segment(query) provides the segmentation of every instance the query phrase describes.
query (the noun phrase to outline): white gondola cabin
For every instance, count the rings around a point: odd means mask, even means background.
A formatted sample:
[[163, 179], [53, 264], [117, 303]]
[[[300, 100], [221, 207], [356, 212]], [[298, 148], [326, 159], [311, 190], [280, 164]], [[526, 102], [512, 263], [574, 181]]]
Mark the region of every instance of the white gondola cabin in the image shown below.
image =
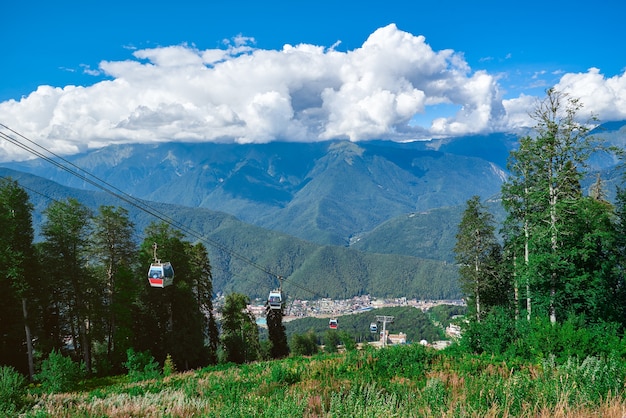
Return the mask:
[[284, 299], [284, 295], [281, 289], [275, 289], [270, 292], [270, 293], [268, 297], [268, 303], [271, 309], [274, 309], [278, 310], [282, 309]]
[[377, 324], [376, 322], [372, 322], [370, 325], [370, 332], [375, 333], [377, 332]]
[[338, 323], [337, 319], [330, 319], [329, 322], [329, 328], [332, 329], [337, 329], [338, 327]]
[[152, 263], [148, 272], [148, 280], [151, 287], [163, 288], [173, 284], [174, 276], [174, 271], [172, 266], [170, 262], [155, 262], [157, 263]]

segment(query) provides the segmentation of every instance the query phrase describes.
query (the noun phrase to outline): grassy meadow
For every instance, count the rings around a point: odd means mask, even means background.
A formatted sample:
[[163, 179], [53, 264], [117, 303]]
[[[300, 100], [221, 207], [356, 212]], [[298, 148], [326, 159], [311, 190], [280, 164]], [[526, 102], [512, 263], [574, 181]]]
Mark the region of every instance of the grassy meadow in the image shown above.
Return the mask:
[[241, 365], [223, 364], [177, 374], [173, 365], [156, 377], [145, 379], [137, 374], [81, 381], [73, 392], [47, 393], [40, 387], [29, 387], [12, 409], [7, 404], [1, 410], [8, 416], [37, 417], [352, 417], [620, 417], [626, 416], [626, 401], [623, 397], [625, 366], [622, 360], [613, 356], [576, 359], [572, 357], [560, 362], [551, 356], [541, 361], [505, 360], [490, 356], [467, 355], [454, 347], [441, 351], [415, 344], [333, 353], [321, 353], [310, 357], [294, 356], [281, 360], [259, 362]]

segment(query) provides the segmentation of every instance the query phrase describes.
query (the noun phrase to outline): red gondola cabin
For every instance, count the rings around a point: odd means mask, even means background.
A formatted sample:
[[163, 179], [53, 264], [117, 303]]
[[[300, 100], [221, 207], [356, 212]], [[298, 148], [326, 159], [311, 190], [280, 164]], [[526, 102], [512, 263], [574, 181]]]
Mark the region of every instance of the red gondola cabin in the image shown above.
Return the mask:
[[152, 263], [148, 272], [148, 280], [151, 286], [152, 287], [163, 288], [173, 284], [174, 275], [174, 271], [170, 262], [166, 262], [164, 263]]

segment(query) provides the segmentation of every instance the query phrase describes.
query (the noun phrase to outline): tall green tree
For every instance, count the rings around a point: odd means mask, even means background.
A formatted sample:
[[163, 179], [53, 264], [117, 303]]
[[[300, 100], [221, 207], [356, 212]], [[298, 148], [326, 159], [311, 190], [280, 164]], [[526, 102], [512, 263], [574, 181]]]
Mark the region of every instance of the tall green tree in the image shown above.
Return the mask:
[[210, 364], [217, 364], [217, 353], [219, 345], [219, 333], [213, 310], [213, 283], [212, 270], [207, 250], [201, 242], [190, 246], [188, 250], [191, 261], [191, 270], [190, 281], [193, 293], [203, 321], [203, 326], [207, 348], [207, 359]]
[[[2, 362], [14, 366], [20, 370], [24, 370], [23, 352], [22, 345], [26, 346], [27, 369], [31, 380], [34, 375], [32, 315], [29, 311], [36, 292], [37, 260], [33, 245], [34, 233], [32, 223], [32, 215], [33, 207], [25, 190], [15, 181], [9, 178], [1, 178], [0, 183], [0, 243], [0, 286], [3, 296], [2, 308], [0, 308], [0, 357]], [[22, 330], [22, 338], [17, 338], [20, 326]]]
[[624, 281], [616, 268], [618, 262], [617, 247], [617, 236], [614, 208], [612, 204], [602, 198], [602, 194], [595, 194], [596, 197], [588, 196], [581, 199], [572, 208], [571, 223], [576, 225], [571, 232], [562, 239], [564, 260], [562, 264], [566, 267], [563, 287], [555, 299], [565, 315], [581, 316], [593, 322], [622, 322], [621, 312], [624, 301], [623, 294]]
[[134, 225], [129, 219], [127, 210], [123, 208], [110, 206], [101, 206], [97, 214], [94, 218], [94, 228], [90, 243], [91, 260], [95, 265], [95, 269], [104, 289], [102, 318], [103, 336], [106, 346], [106, 356], [109, 363], [114, 366], [121, 365], [124, 360], [127, 348], [131, 348], [133, 304], [137, 296], [138, 284], [132, 273], [136, 259], [137, 248], [133, 237]]
[[268, 329], [268, 336], [271, 344], [270, 351], [270, 356], [275, 359], [283, 358], [289, 355], [289, 347], [285, 327], [283, 324], [283, 308], [279, 309], [273, 309], [269, 307], [266, 310], [266, 321]]
[[258, 360], [260, 352], [260, 346], [258, 330], [254, 316], [247, 308], [250, 302], [249, 298], [242, 294], [236, 293], [232, 293], [226, 296], [224, 304], [221, 310], [222, 316], [221, 328], [222, 332], [221, 339], [223, 348], [225, 355], [224, 361], [240, 364]]
[[501, 260], [501, 249], [495, 235], [495, 222], [493, 216], [480, 201], [479, 195], [469, 199], [460, 224], [455, 247], [456, 260], [459, 265], [459, 274], [461, 287], [468, 299], [468, 308], [479, 323], [485, 312], [493, 306], [509, 300], [509, 292], [502, 280], [498, 267]]
[[44, 212], [46, 218], [42, 227], [42, 234], [45, 240], [43, 246], [45, 260], [45, 269], [44, 273], [58, 292], [54, 295], [59, 299], [51, 301], [55, 306], [55, 313], [59, 316], [62, 326], [62, 336], [70, 336], [75, 352], [79, 354], [88, 371], [91, 372], [92, 347], [91, 332], [95, 314], [99, 311], [98, 305], [102, 292], [87, 267], [89, 254], [89, 239], [92, 229], [91, 219], [93, 215], [88, 208], [72, 197], [64, 201], [53, 201]]
[[[212, 319], [211, 282], [211, 269], [206, 250], [199, 246], [194, 246], [184, 240], [181, 232], [172, 228], [168, 223], [151, 223], [145, 230], [145, 238], [140, 247], [141, 266], [137, 275], [143, 284], [137, 304], [138, 312], [136, 316], [135, 333], [136, 348], [150, 351], [161, 364], [169, 354], [178, 368], [184, 370], [205, 365], [215, 360], [215, 352], [210, 348], [216, 345], [217, 335], [211, 343], [211, 333], [216, 334], [216, 325]], [[151, 288], [147, 280], [147, 272], [150, 265], [154, 260], [154, 244], [156, 244], [157, 258], [171, 263], [175, 272], [173, 285], [162, 288]]]
[[515, 311], [519, 312], [520, 294], [520, 289], [523, 289], [527, 319], [529, 321], [532, 313], [531, 278], [529, 271], [531, 230], [534, 214], [545, 209], [542, 200], [535, 198], [538, 190], [537, 183], [540, 176], [537, 172], [537, 166], [534, 160], [536, 155], [540, 153], [533, 138], [529, 136], [520, 138], [518, 150], [511, 152], [508, 164], [508, 169], [511, 174], [502, 187], [503, 205], [508, 214], [504, 224], [505, 243], [506, 247], [505, 251], [513, 265], [512, 271], [515, 294]]
[[[521, 138], [519, 148], [511, 153], [509, 165], [511, 176], [503, 187], [503, 203], [509, 215], [508, 224], [517, 223], [521, 237], [507, 241], [517, 247], [510, 252], [523, 255], [523, 262], [516, 262], [522, 257], [515, 257], [514, 277], [527, 285], [527, 310], [530, 318], [531, 302], [547, 313], [552, 323], [556, 323], [558, 310], [563, 307], [562, 290], [569, 286], [567, 279], [571, 267], [570, 258], [573, 254], [566, 246], [578, 223], [575, 218], [575, 207], [583, 197], [579, 181], [585, 173], [587, 159], [598, 147], [598, 140], [588, 135], [587, 124], [578, 121], [581, 105], [579, 100], [550, 88], [545, 98], [537, 104], [531, 115], [535, 121], [534, 135]], [[565, 311], [560, 316], [565, 319]]]
[[[172, 229], [167, 223], [150, 223], [144, 232], [145, 237], [140, 246], [140, 261], [136, 277], [136, 281], [141, 282], [134, 327], [134, 345], [137, 350], [142, 351], [149, 350], [158, 362], [163, 362], [175, 343], [173, 334], [174, 324], [172, 304], [174, 299], [175, 285], [159, 288], [151, 288], [147, 280], [147, 273], [151, 264], [154, 260], [155, 244], [158, 259], [171, 262], [174, 269], [174, 284], [185, 274], [186, 260], [182, 235], [179, 231]], [[175, 359], [178, 365], [179, 359]]]
[[616, 258], [614, 267], [612, 265], [613, 273], [613, 282], [611, 299], [613, 308], [612, 310], [617, 316], [622, 327], [626, 327], [626, 189], [618, 186], [615, 200], [613, 225], [615, 234], [612, 247]]

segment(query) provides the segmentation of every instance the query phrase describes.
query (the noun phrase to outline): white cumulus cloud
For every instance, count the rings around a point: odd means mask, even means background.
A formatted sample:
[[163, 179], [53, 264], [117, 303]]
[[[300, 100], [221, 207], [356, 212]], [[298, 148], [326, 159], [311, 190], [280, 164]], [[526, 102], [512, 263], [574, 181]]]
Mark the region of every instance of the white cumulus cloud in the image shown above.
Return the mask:
[[[0, 122], [61, 155], [115, 143], [166, 141], [224, 141], [244, 143], [276, 141], [320, 141], [330, 139], [368, 140], [378, 138], [396, 140], [426, 139], [433, 136], [458, 135], [522, 127], [530, 123], [527, 114], [534, 98], [527, 96], [504, 100], [498, 77], [483, 71], [472, 71], [461, 53], [450, 50], [435, 51], [426, 42], [426, 38], [405, 32], [391, 24], [373, 32], [361, 47], [345, 52], [314, 45], [286, 45], [280, 50], [255, 49], [253, 39], [240, 37], [222, 49], [200, 50], [193, 46], [183, 45], [136, 50], [128, 61], [102, 61], [97, 70], [108, 78], [89, 86], [41, 86], [23, 99], [0, 102]], [[602, 118], [626, 119], [626, 74], [606, 79], [596, 68], [585, 73], [563, 75], [557, 87], [572, 93]], [[429, 127], [416, 126], [410, 122], [418, 114], [428, 115], [429, 106], [446, 104], [459, 112], [434, 119]], [[3, 143], [0, 152], [0, 160], [27, 158], [26, 154]]]
[[571, 73], [563, 75], [555, 88], [560, 91], [567, 93], [572, 97], [578, 98], [583, 105], [581, 112], [587, 116], [596, 115], [602, 120], [621, 120], [626, 119], [626, 71], [622, 74], [607, 78], [601, 74], [599, 69], [595, 68], [591, 68], [585, 73]]

